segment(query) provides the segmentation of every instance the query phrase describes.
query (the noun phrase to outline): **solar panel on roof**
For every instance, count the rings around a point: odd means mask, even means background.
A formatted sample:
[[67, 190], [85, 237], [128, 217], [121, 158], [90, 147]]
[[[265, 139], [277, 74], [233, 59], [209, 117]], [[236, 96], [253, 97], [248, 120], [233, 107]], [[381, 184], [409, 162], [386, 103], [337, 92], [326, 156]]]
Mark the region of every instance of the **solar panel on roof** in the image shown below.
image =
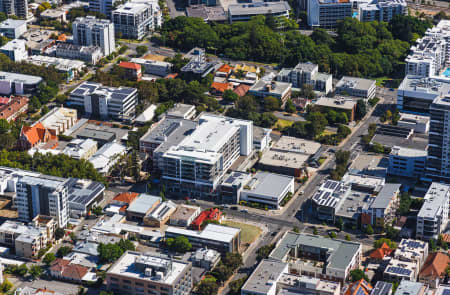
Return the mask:
[[417, 247], [423, 248], [423, 244], [419, 242], [415, 241], [408, 241], [407, 245], [408, 247], [419, 248]]
[[450, 289], [444, 289], [442, 293], [442, 295], [450, 295]]

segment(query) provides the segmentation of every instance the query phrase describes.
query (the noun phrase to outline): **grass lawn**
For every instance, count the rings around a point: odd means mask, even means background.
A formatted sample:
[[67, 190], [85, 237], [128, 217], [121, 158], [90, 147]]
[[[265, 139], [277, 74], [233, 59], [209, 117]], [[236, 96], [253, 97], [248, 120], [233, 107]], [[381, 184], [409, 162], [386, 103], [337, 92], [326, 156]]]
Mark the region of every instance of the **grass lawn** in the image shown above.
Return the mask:
[[376, 78], [376, 86], [381, 87], [383, 87], [386, 82], [387, 81], [392, 80], [391, 78], [384, 76], [382, 77], [380, 77]]
[[321, 136], [331, 135], [336, 134], [336, 133], [325, 129], [320, 135]]
[[278, 119], [278, 120], [274, 125], [274, 127], [278, 126], [282, 128], [280, 129], [283, 129], [287, 127], [290, 127], [295, 122], [291, 121], [290, 121], [282, 119]]
[[259, 227], [247, 224], [229, 220], [225, 220], [227, 221], [222, 222], [222, 224], [234, 227], [240, 228], [241, 230], [241, 242], [242, 244], [251, 243], [255, 241], [261, 233], [262, 230]]

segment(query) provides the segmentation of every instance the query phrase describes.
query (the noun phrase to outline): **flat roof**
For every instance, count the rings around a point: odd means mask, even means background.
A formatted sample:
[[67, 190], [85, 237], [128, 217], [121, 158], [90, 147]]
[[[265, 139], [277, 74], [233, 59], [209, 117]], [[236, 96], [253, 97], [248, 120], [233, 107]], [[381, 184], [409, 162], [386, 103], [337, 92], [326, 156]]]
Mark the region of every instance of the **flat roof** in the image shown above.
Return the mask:
[[238, 228], [227, 226], [212, 224], [210, 223], [200, 232], [193, 230], [184, 229], [170, 226], [166, 230], [166, 232], [174, 233], [188, 237], [192, 237], [196, 238], [222, 242], [229, 243], [233, 240], [236, 235], [240, 233], [241, 230]]
[[157, 202], [161, 202], [162, 198], [161, 197], [145, 194], [140, 194], [130, 205], [127, 209], [127, 211], [135, 213], [144, 214], [146, 214], [148, 210], [154, 206]]
[[288, 263], [266, 259], [261, 261], [245, 283], [242, 288], [242, 291], [248, 292], [252, 294], [268, 294], [269, 290], [274, 287], [273, 285], [288, 267]]
[[9, 81], [17, 83], [33, 84], [36, 85], [42, 82], [42, 77], [29, 75], [7, 72], [0, 71], [0, 81]]
[[352, 99], [343, 98], [337, 97], [339, 98], [331, 98], [322, 96], [313, 104], [315, 105], [334, 108], [348, 110], [352, 110], [355, 106], [357, 103], [356, 101]]
[[155, 124], [141, 137], [140, 141], [153, 143], [157, 143], [168, 142], [170, 146], [178, 144], [197, 127], [197, 122], [189, 120], [178, 118], [172, 118], [166, 117]]
[[171, 219], [178, 220], [186, 220], [192, 217], [196, 212], [200, 212], [200, 207], [195, 206], [191, 206], [182, 204], [178, 206], [176, 211], [171, 215]]
[[280, 13], [285, 11], [289, 11], [291, 8], [288, 3], [289, 2], [283, 1], [278, 2], [260, 2], [241, 4], [232, 4], [228, 6], [228, 10], [230, 15], [257, 15], [271, 13], [271, 14]]
[[393, 197], [399, 192], [401, 185], [402, 184], [390, 183], [386, 183], [376, 197], [374, 202], [372, 203], [371, 208], [387, 208]]
[[271, 150], [274, 151], [286, 151], [294, 153], [298, 153], [308, 155], [312, 155], [316, 153], [320, 148], [321, 144], [316, 142], [304, 139], [294, 137], [286, 136], [282, 136], [279, 140], [272, 145]]
[[178, 103], [174, 105], [174, 107], [168, 110], [167, 113], [168, 116], [176, 117], [180, 117], [184, 118], [186, 114], [187, 114], [195, 110], [195, 106], [193, 105]]
[[278, 197], [284, 192], [285, 192], [287, 187], [294, 181], [294, 177], [290, 176], [272, 173], [266, 172], [258, 172], [253, 175], [248, 183], [244, 187], [243, 192], [248, 192], [254, 194]]
[[301, 167], [304, 163], [308, 161], [310, 155], [301, 154], [292, 152], [287, 152], [272, 150], [270, 150], [263, 153], [262, 157], [259, 162], [264, 165], [284, 167], [293, 168], [297, 168]]
[[402, 147], [398, 146], [393, 146], [390, 154], [393, 155], [403, 157], [425, 157], [427, 156], [427, 152], [426, 150], [422, 150], [411, 148]]
[[[118, 275], [122, 277], [126, 277], [143, 280], [157, 282], [163, 284], [169, 285], [173, 284], [180, 274], [182, 274], [189, 265], [189, 264], [178, 260], [174, 260], [168, 257], [163, 256], [158, 254], [153, 254], [147, 253], [145, 254], [137, 252], [127, 251], [108, 269], [107, 274], [111, 274]], [[168, 275], [161, 278], [145, 276], [145, 273], [141, 271], [136, 267], [135, 262], [140, 259], [146, 259], [157, 265], [164, 265], [171, 264], [172, 268], [168, 273]]]
[[399, 86], [398, 91], [411, 91], [425, 93], [432, 95], [436, 97], [441, 96], [447, 96], [450, 92], [450, 83], [443, 80], [440, 80], [436, 78], [432, 78], [424, 77], [419, 76], [407, 75]]
[[[254, 91], [257, 92], [261, 91], [274, 94], [283, 95], [292, 87], [291, 83], [275, 81], [265, 81], [261, 79], [260, 78], [249, 90], [250, 92]], [[282, 3], [280, 2], [264, 2], [267, 3]], [[266, 89], [270, 84], [270, 90]]]
[[78, 132], [76, 136], [79, 137], [83, 137], [106, 141], [112, 141], [115, 137], [115, 133], [108, 131], [95, 129], [85, 128]]
[[433, 219], [440, 214], [446, 201], [447, 203], [450, 192], [450, 185], [443, 184], [435, 182], [433, 182], [429, 188], [427, 192], [424, 197], [424, 202], [417, 216], [425, 218], [431, 218]]
[[137, 2], [139, 3], [133, 2], [128, 2], [117, 7], [117, 9], [113, 10], [112, 13], [135, 14], [137, 14], [150, 8], [150, 6], [143, 2]]
[[360, 78], [347, 76], [343, 76], [336, 85], [336, 88], [342, 87], [368, 91], [371, 88], [375, 86], [375, 80], [367, 79]]
[[370, 194], [362, 192], [356, 191], [351, 191], [351, 194], [345, 198], [343, 200], [341, 204], [335, 214], [338, 217], [343, 217], [352, 219], [357, 221], [360, 215], [360, 212], [365, 212], [363, 211], [368, 210], [375, 198]]
[[395, 295], [418, 295], [423, 294], [424, 290], [424, 286], [422, 283], [405, 280], [401, 280], [401, 281], [395, 293]]
[[404, 138], [396, 136], [379, 134], [375, 134], [370, 143], [378, 143], [384, 146], [391, 147], [391, 148], [395, 146], [410, 148], [422, 150], [427, 150], [428, 144], [428, 139], [424, 137], [420, 137], [415, 134], [408, 138]]
[[82, 204], [80, 205], [86, 206], [96, 199], [100, 194], [104, 192], [105, 187], [102, 183], [89, 180], [70, 178], [68, 182], [69, 190], [68, 201], [71, 203]]
[[6, 19], [6, 20], [0, 23], [0, 29], [15, 29], [22, 26], [27, 24], [28, 23], [24, 20]]

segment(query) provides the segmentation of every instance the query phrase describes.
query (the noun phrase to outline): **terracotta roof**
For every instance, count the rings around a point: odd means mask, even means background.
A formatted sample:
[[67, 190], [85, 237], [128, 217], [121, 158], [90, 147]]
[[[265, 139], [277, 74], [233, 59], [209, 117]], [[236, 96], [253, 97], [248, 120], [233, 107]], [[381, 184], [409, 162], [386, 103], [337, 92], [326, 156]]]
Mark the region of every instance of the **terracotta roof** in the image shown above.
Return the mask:
[[355, 282], [349, 285], [344, 294], [345, 295], [369, 295], [373, 289], [373, 287], [367, 282], [363, 279], [360, 280]]
[[178, 73], [173, 73], [171, 74], [167, 74], [169, 75], [165, 76], [165, 79], [173, 79], [177, 77], [178, 75]]
[[448, 243], [450, 243], [450, 234], [442, 234], [443, 238], [444, 241]]
[[225, 64], [221, 66], [217, 71], [218, 72], [222, 72], [229, 73], [232, 69], [233, 71], [233, 67], [229, 66], [231, 65]]
[[209, 220], [216, 220], [216, 221], [220, 220], [221, 215], [221, 211], [219, 209], [215, 208], [211, 208], [211, 209], [201, 212], [199, 216], [192, 222], [191, 226], [199, 230], [203, 222]]
[[391, 254], [393, 250], [389, 248], [389, 246], [385, 243], [383, 243], [380, 248], [376, 249], [370, 253], [370, 258], [377, 259], [382, 259], [386, 256]]
[[70, 261], [69, 260], [65, 260], [60, 258], [58, 258], [52, 262], [51, 265], [50, 269], [53, 271], [57, 272], [61, 272], [63, 271], [65, 266], [69, 265]]
[[435, 278], [441, 277], [442, 274], [445, 274], [445, 271], [449, 263], [449, 256], [440, 252], [430, 253], [426, 260], [419, 274], [419, 277], [430, 277], [433, 279], [437, 279]]
[[41, 141], [42, 142], [46, 142], [50, 140], [57, 140], [57, 136], [50, 130], [45, 128], [42, 123], [39, 122], [32, 126], [23, 126], [21, 131], [21, 135], [24, 135], [32, 146]]
[[67, 40], [67, 36], [65, 34], [61, 34], [59, 35], [57, 40], [60, 41], [66, 42], [65, 41]]
[[126, 193], [121, 193], [114, 197], [113, 201], [121, 202], [129, 204], [133, 202], [137, 197], [140, 194], [133, 192], [124, 192]]
[[0, 119], [4, 119], [8, 120], [14, 115], [22, 109], [25, 109], [22, 111], [26, 111], [26, 107], [29, 101], [27, 97], [15, 97], [11, 98], [1, 97], [0, 100]]
[[81, 281], [84, 276], [89, 272], [89, 269], [86, 267], [74, 264], [70, 264], [70, 265], [65, 266], [63, 272], [62, 271], [62, 276], [65, 278], [69, 278], [73, 280]]
[[211, 84], [211, 88], [219, 92], [223, 93], [225, 90], [232, 89], [232, 85], [229, 83], [224, 83], [214, 82]]
[[119, 65], [120, 67], [134, 70], [139, 70], [141, 69], [141, 65], [135, 63], [129, 62], [121, 62]]
[[240, 85], [236, 87], [233, 91], [241, 97], [246, 95], [251, 87], [251, 86], [244, 84], [240, 84]]

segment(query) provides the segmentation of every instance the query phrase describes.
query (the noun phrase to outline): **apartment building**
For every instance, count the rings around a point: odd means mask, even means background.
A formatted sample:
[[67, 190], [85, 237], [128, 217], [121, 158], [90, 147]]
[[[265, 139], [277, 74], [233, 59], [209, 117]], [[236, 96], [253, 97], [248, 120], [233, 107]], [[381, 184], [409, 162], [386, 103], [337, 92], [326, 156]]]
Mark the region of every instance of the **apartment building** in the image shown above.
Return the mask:
[[119, 0], [89, 0], [89, 10], [91, 11], [98, 12], [104, 14], [108, 19], [111, 15], [111, 13], [114, 8], [116, 2], [119, 2]]
[[75, 45], [88, 46], [97, 46], [101, 48], [104, 56], [106, 56], [114, 52], [115, 48], [115, 40], [114, 25], [111, 21], [103, 19], [97, 19], [92, 16], [88, 16], [84, 17], [80, 17], [76, 18], [72, 24], [73, 38], [73, 42]]
[[127, 251], [110, 267], [106, 273], [106, 280], [107, 288], [117, 294], [123, 293], [132, 295], [147, 294], [170, 294], [189, 295], [193, 286], [192, 273], [192, 267], [191, 263], [182, 262], [161, 254], [143, 253]]
[[312, 206], [315, 214], [318, 219], [328, 221], [335, 222], [335, 215], [341, 206], [344, 200], [348, 197], [351, 192], [351, 185], [347, 184], [343, 182], [331, 180], [327, 180], [326, 182], [321, 185], [319, 189], [315, 192], [312, 198]]
[[249, 156], [253, 151], [253, 123], [250, 121], [241, 120], [210, 114], [204, 114], [199, 117], [198, 126], [190, 135], [186, 136], [178, 145], [169, 147], [162, 156], [162, 181], [165, 183], [167, 191], [172, 194], [193, 197], [208, 198], [216, 196], [216, 190], [225, 173], [240, 156]]
[[10, 41], [6, 44], [4, 46], [0, 47], [0, 52], [4, 54], [9, 57], [12, 61], [17, 62], [19, 62], [27, 59], [28, 57], [28, 52], [26, 49], [26, 41], [21, 39], [15, 39], [11, 41]]
[[241, 4], [232, 4], [228, 6], [228, 13], [230, 25], [234, 22], [243, 21], [248, 21], [254, 16], [260, 15], [278, 17], [285, 16], [283, 17], [289, 18], [289, 13], [291, 9], [290, 5], [285, 1], [278, 2], [257, 2]]
[[103, 54], [102, 49], [97, 46], [84, 46], [71, 44], [63, 42], [61, 42], [56, 45], [55, 52], [56, 57], [71, 59], [81, 60], [87, 63], [94, 65], [102, 58]]
[[417, 179], [425, 174], [427, 154], [426, 150], [417, 149], [409, 148], [398, 146], [394, 146], [391, 150], [389, 157], [389, 164], [388, 173], [392, 175], [396, 175], [404, 177], [415, 178]]
[[66, 146], [62, 151], [62, 153], [72, 158], [80, 160], [82, 159], [86, 160], [93, 156], [97, 151], [97, 142], [91, 139], [72, 139]]
[[139, 64], [144, 68], [144, 73], [146, 74], [155, 75], [159, 76], [164, 77], [169, 74], [171, 70], [172, 64], [168, 63], [168, 62], [149, 60], [141, 58], [133, 58], [132, 57], [131, 62]]
[[376, 84], [375, 80], [359, 78], [355, 77], [343, 76], [336, 85], [336, 93], [341, 94], [346, 94], [352, 96], [361, 97], [366, 99], [370, 99], [374, 97], [376, 93]]
[[0, 227], [0, 244], [1, 244], [15, 250], [15, 255], [27, 258], [36, 258], [40, 249], [46, 248], [48, 242], [52, 242], [52, 236], [49, 236], [45, 227], [30, 225], [26, 225], [23, 223], [17, 221], [7, 220]]
[[0, 11], [5, 13], [7, 15], [14, 15], [18, 17], [23, 19], [27, 19], [28, 17], [28, 1], [26, 0], [1, 0], [0, 3]]
[[10, 39], [16, 39], [23, 35], [27, 30], [27, 24], [25, 20], [20, 20], [8, 19], [0, 23], [0, 33], [1, 33], [6, 37]]
[[[450, 125], [450, 98], [446, 97], [441, 98], [436, 98], [430, 106], [430, 125], [428, 149], [428, 154], [426, 164], [426, 178], [436, 181], [450, 182], [450, 157], [449, 153], [450, 149], [448, 129]], [[450, 91], [450, 82], [447, 86]]]
[[6, 98], [8, 97], [4, 97], [0, 99], [0, 119], [4, 119], [10, 122], [14, 120], [21, 114], [27, 111], [28, 109], [28, 105], [29, 99], [26, 97], [14, 97]]
[[310, 63], [299, 63], [293, 68], [284, 68], [277, 74], [276, 81], [287, 82], [291, 83], [293, 88], [303, 88], [303, 85], [307, 84], [312, 86], [314, 90], [318, 91], [323, 92], [327, 94], [332, 91], [332, 75], [318, 72], [318, 65]]
[[445, 231], [447, 226], [448, 220], [450, 196], [450, 186], [444, 184], [433, 182], [427, 192], [424, 198], [424, 202], [417, 216], [416, 237], [425, 241], [432, 239], [437, 240], [439, 235]]
[[353, 5], [351, 1], [345, 0], [307, 0], [307, 17], [308, 25], [312, 27], [332, 28], [336, 27], [338, 21], [341, 21], [348, 17], [352, 17], [352, 9]]
[[117, 7], [112, 13], [112, 20], [114, 24], [115, 32], [120, 34], [124, 38], [135, 39], [139, 40], [143, 38], [149, 33], [154, 31], [161, 23], [158, 3], [152, 2], [131, 1]]
[[371, 222], [373, 226], [379, 227], [383, 227], [387, 224], [392, 223], [396, 215], [396, 211], [398, 208], [400, 203], [399, 198], [401, 184], [396, 184], [386, 183], [376, 197], [372, 204], [370, 205], [369, 209], [369, 213], [371, 216]]
[[[290, 232], [286, 232], [268, 257], [280, 261], [289, 262], [289, 268], [291, 273], [296, 273], [333, 281], [345, 282], [349, 276], [352, 269], [356, 269], [361, 266], [362, 254], [362, 246], [360, 243], [326, 238], [320, 236]], [[305, 262], [305, 258], [310, 261]], [[315, 261], [314, 265], [311, 261]]]
[[276, 81], [269, 81], [259, 80], [249, 89], [249, 93], [254, 96], [263, 99], [264, 97], [271, 96], [279, 99], [282, 105], [291, 97], [291, 87], [292, 87], [291, 83], [282, 82]]
[[99, 117], [104, 119], [111, 118], [121, 120], [132, 120], [135, 116], [135, 110], [137, 103], [137, 89], [121, 86], [117, 88], [104, 86], [98, 83], [92, 82], [84, 82], [71, 92], [68, 100], [72, 105], [82, 107], [86, 115], [89, 116]]
[[406, 15], [408, 11], [407, 8], [407, 4], [405, 0], [373, 0], [369, 2], [361, 3], [358, 8], [359, 10], [359, 20], [362, 22], [378, 21], [389, 22], [394, 16], [399, 15]]

